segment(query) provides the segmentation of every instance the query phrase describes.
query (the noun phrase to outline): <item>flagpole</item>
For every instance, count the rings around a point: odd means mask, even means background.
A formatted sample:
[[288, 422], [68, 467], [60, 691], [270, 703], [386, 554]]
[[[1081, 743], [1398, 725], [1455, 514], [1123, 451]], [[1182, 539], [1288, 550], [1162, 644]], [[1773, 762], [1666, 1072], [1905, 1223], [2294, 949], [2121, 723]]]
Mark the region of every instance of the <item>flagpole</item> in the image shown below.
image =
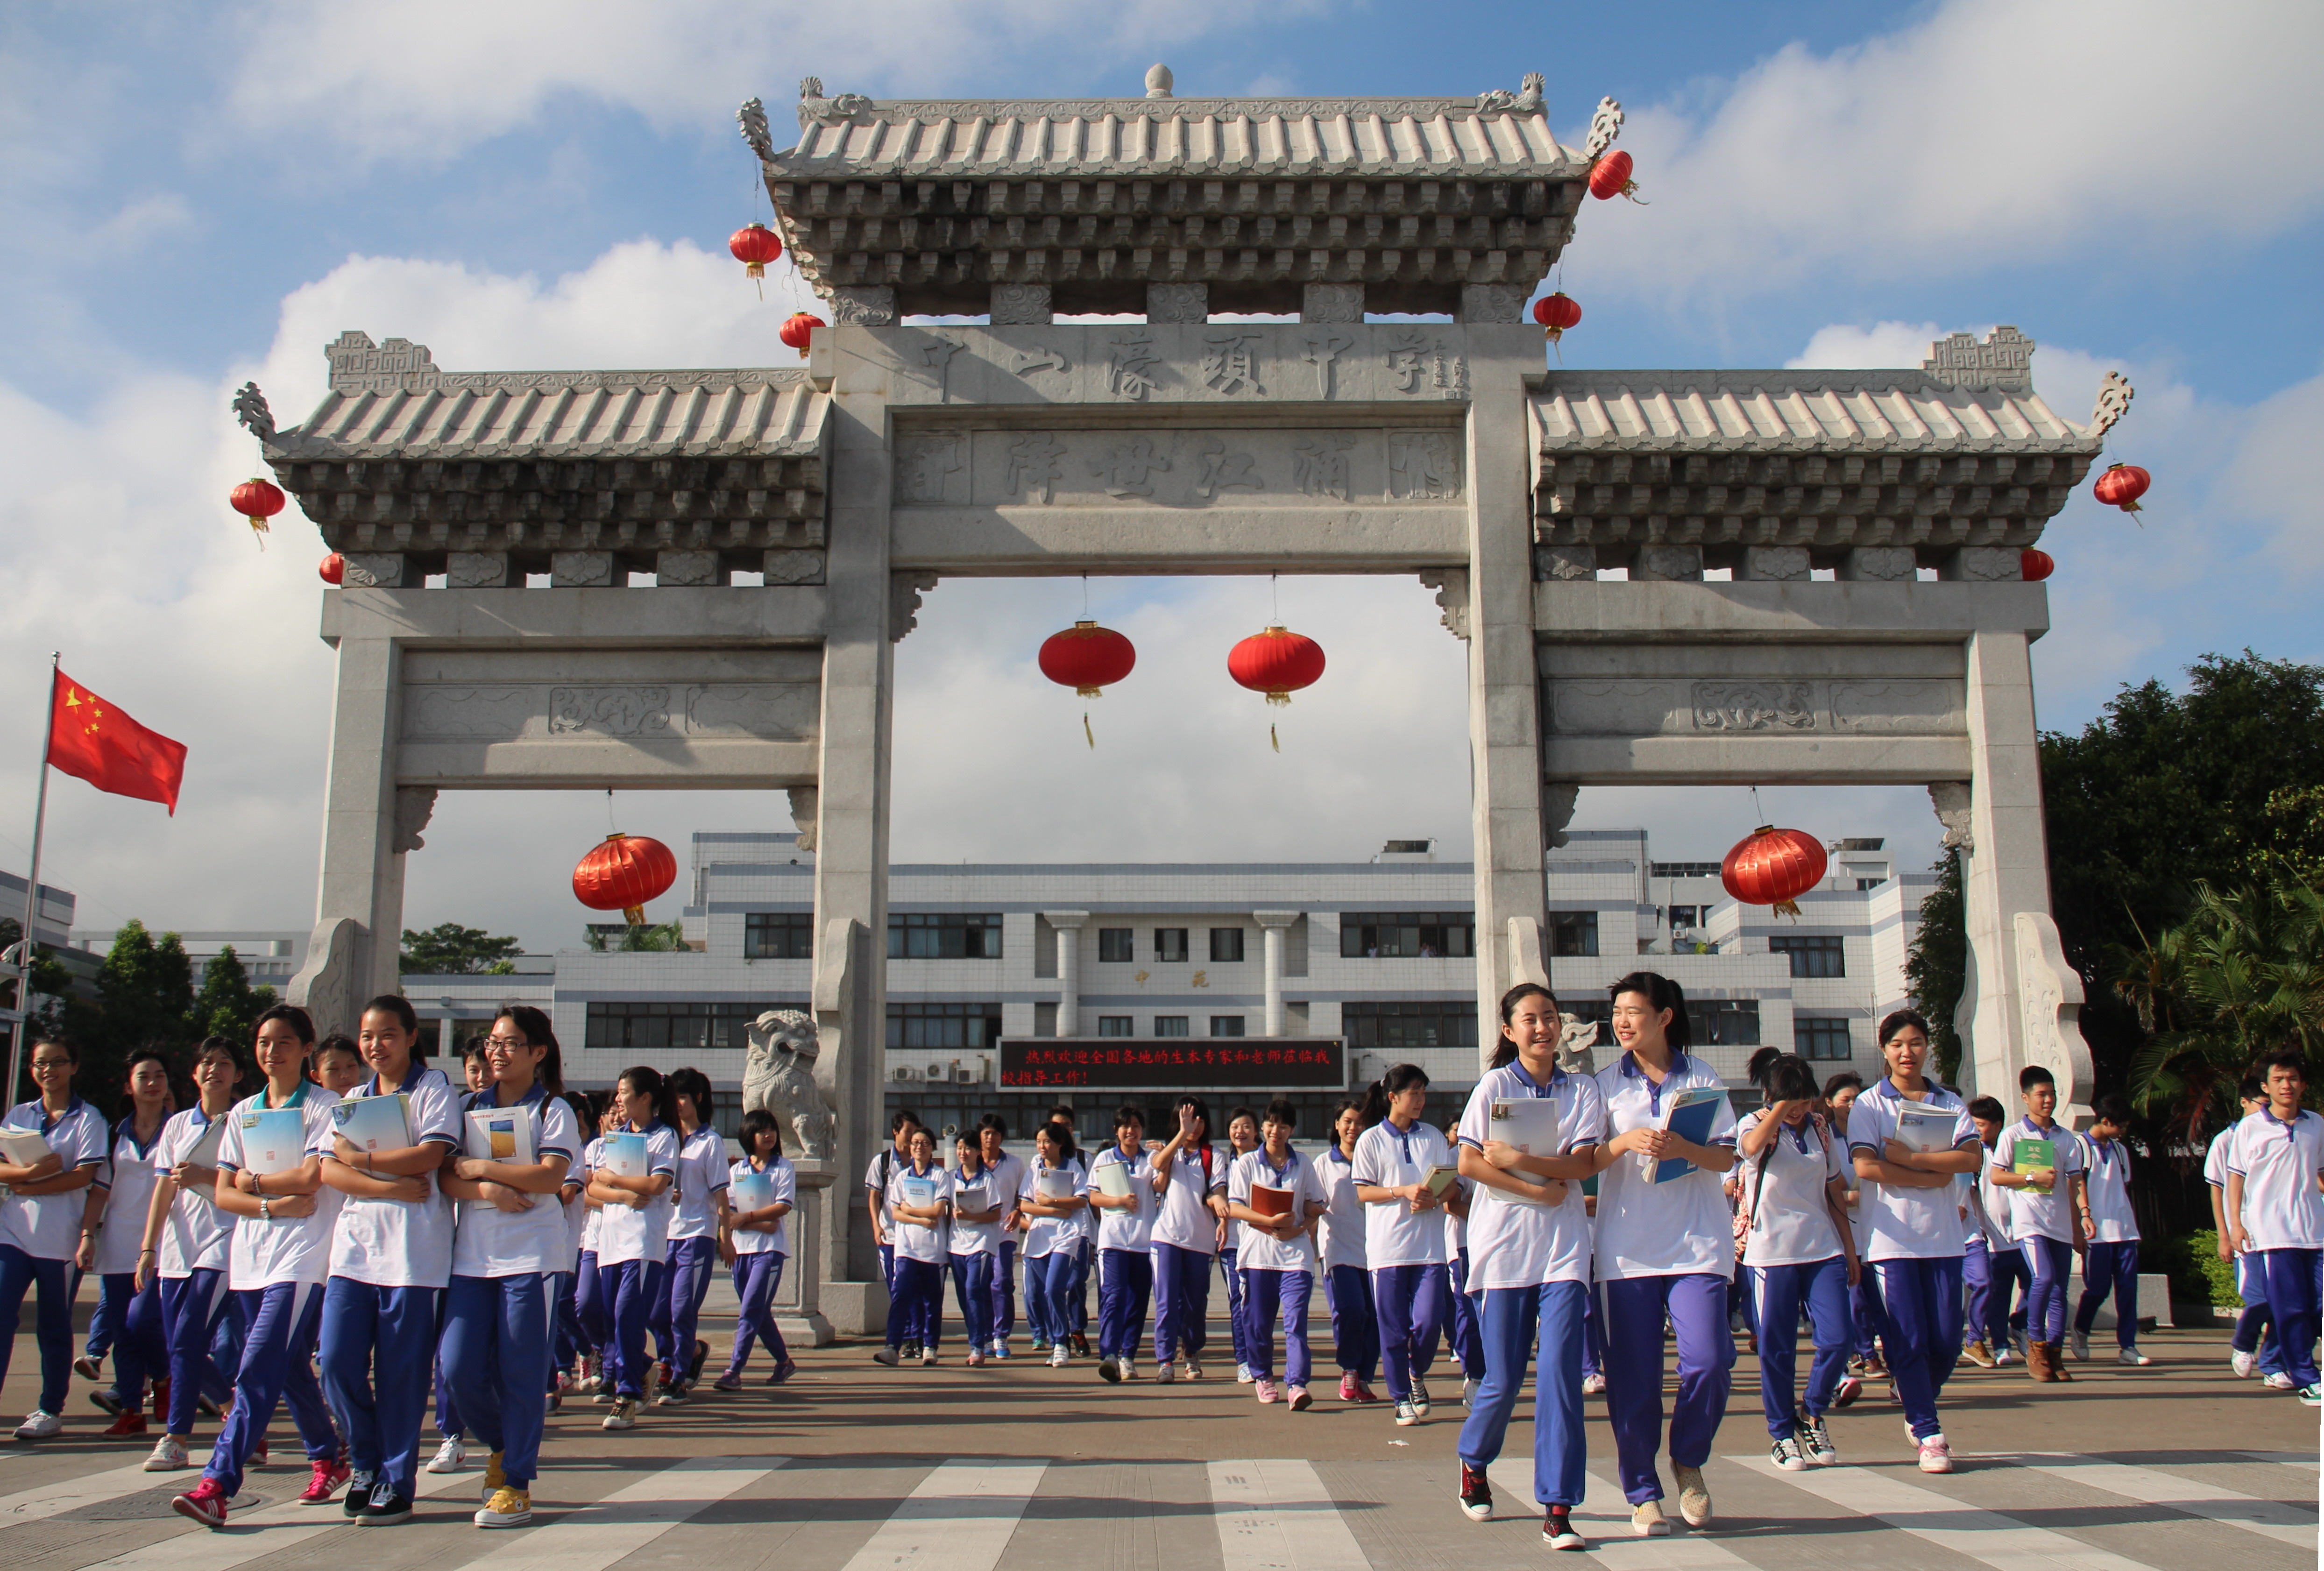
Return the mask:
[[35, 931], [51, 740], [53, 731], [57, 684], [60, 675], [60, 652], [53, 652], [50, 706], [44, 716], [42, 756], [36, 798], [36, 811], [32, 846], [25, 918], [23, 929], [16, 993], [17, 1018], [12, 1029], [7, 1092], [0, 1105], [13, 1105], [19, 1085], [25, 1037], [30, 1022], [30, 977], [35, 949]]

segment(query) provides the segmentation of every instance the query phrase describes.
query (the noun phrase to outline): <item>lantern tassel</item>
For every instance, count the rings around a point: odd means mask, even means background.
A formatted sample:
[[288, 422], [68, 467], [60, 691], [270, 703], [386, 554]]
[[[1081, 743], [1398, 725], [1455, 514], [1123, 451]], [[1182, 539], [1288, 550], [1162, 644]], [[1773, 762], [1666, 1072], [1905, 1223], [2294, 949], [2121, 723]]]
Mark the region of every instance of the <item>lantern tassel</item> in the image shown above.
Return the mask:
[[1273, 724], [1270, 724], [1270, 746], [1275, 753], [1279, 753], [1280, 748], [1276, 727]]
[[625, 919], [631, 927], [642, 926], [646, 923], [644, 907], [632, 905], [622, 908]]
[[1084, 716], [1085, 736], [1090, 750], [1094, 750], [1094, 737], [1089, 716], [1085, 710]]
[[1771, 909], [1773, 915], [1787, 917], [1795, 921], [1801, 919], [1803, 913], [1800, 907], [1795, 901], [1786, 900], [1774, 903]]
[[266, 535], [272, 531], [266, 519], [252, 516], [247, 519], [253, 527], [254, 540], [262, 552], [266, 549]]

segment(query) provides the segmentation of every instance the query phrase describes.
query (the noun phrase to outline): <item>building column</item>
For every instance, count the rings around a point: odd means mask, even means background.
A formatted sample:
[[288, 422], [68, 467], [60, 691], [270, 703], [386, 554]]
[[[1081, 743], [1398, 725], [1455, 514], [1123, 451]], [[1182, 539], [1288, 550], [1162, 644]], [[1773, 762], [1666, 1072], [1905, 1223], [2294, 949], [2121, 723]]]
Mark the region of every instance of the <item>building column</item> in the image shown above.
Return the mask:
[[1071, 911], [1046, 911], [1041, 914], [1056, 930], [1057, 977], [1059, 993], [1056, 1034], [1062, 1039], [1080, 1035], [1078, 984], [1079, 934], [1091, 914], [1085, 910]]
[[1272, 1038], [1286, 1035], [1286, 1012], [1283, 993], [1286, 937], [1288, 928], [1301, 913], [1295, 911], [1254, 911], [1253, 918], [1263, 929], [1264, 985], [1264, 1035]]

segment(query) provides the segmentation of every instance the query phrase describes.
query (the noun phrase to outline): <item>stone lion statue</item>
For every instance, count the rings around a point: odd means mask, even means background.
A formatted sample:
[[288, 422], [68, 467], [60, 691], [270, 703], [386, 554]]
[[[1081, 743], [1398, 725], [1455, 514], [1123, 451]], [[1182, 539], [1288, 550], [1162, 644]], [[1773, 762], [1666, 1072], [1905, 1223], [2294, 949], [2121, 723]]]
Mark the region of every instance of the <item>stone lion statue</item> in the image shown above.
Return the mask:
[[798, 1011], [781, 1010], [762, 1012], [747, 1030], [748, 1049], [741, 1096], [744, 1112], [761, 1108], [773, 1114], [787, 1130], [786, 1154], [795, 1159], [829, 1160], [835, 1152], [835, 1118], [816, 1084], [813, 1067], [819, 1051], [817, 1029], [811, 1016]]
[[1556, 1058], [1557, 1067], [1568, 1073], [1589, 1075], [1595, 1073], [1594, 1047], [1599, 1030], [1598, 1021], [1571, 1014], [1563, 1014]]

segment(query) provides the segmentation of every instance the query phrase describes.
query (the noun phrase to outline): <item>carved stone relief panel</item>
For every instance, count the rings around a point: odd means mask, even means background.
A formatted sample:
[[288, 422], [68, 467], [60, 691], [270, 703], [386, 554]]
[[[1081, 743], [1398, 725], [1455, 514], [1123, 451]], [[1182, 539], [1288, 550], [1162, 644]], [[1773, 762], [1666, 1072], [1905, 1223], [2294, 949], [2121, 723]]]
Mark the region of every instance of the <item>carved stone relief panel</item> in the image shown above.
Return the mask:
[[1625, 646], [1618, 651], [1600, 646], [1546, 644], [1541, 648], [1545, 731], [1557, 735], [1634, 736], [1955, 737], [1967, 735], [1963, 662], [1959, 645]]
[[396, 587], [404, 586], [406, 578], [406, 559], [400, 553], [343, 553], [343, 586], [348, 587]]
[[990, 306], [990, 319], [994, 325], [1047, 324], [1053, 320], [1051, 289], [1047, 284], [999, 283], [992, 287]]
[[777, 649], [711, 654], [696, 652], [411, 652], [405, 656], [400, 736], [406, 742], [536, 743], [607, 738], [641, 744], [726, 737], [784, 741], [813, 739], [820, 721], [820, 651]]
[[896, 507], [1152, 507], [1163, 509], [1308, 506], [1328, 504], [1457, 506], [1466, 494], [1462, 433], [1454, 428], [1218, 429], [1157, 428], [1143, 430], [1004, 430], [905, 434], [898, 440]]
[[474, 552], [452, 551], [447, 554], [447, 587], [453, 588], [501, 587], [509, 586], [511, 576], [510, 556], [504, 552]]

